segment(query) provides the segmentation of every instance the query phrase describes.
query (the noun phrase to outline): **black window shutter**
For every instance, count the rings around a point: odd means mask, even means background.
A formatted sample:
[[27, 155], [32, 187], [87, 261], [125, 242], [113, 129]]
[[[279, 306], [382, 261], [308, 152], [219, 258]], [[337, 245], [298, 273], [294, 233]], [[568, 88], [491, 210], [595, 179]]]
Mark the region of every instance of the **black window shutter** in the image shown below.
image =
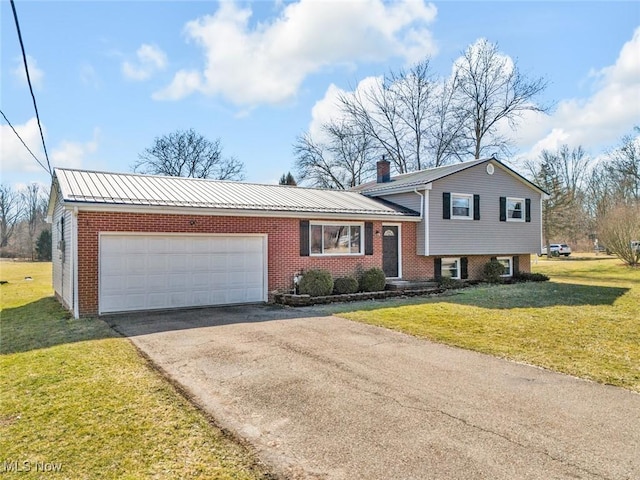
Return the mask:
[[365, 242], [364, 246], [364, 250], [365, 255], [373, 255], [373, 222], [365, 222], [365, 226], [364, 233], [365, 234], [364, 241]]
[[436, 281], [440, 281], [442, 277], [441, 270], [441, 259], [439, 258], [434, 258], [434, 274]]
[[531, 199], [527, 198], [526, 200], [525, 198], [525, 221], [527, 222], [531, 222]]
[[451, 217], [451, 194], [448, 192], [443, 192], [443, 219], [450, 219]]
[[300, 256], [309, 256], [310, 252], [309, 237], [309, 220], [300, 220]]
[[491, 257], [490, 260], [491, 261], [497, 261], [497, 257], [493, 256], [495, 257]]
[[507, 217], [506, 206], [506, 197], [500, 197], [500, 221], [506, 221]]
[[514, 276], [518, 274], [519, 270], [519, 256], [515, 256], [513, 257], [512, 268], [512, 272]]
[[480, 195], [474, 193], [473, 198], [473, 216], [474, 220], [480, 220]]
[[462, 257], [460, 261], [461, 277], [461, 279], [467, 279], [468, 277], [468, 257]]

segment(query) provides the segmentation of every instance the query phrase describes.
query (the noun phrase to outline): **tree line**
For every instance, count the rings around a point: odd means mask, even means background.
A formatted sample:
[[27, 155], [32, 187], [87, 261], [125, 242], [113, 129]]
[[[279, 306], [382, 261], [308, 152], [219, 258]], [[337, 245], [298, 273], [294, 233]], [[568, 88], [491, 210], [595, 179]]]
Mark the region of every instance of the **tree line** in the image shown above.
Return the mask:
[[7, 185], [0, 185], [0, 255], [4, 257], [16, 257], [47, 261], [51, 260], [51, 231], [46, 222], [48, 203], [48, 192], [38, 184], [33, 183], [20, 190]]
[[544, 150], [536, 160], [525, 162], [525, 167], [532, 181], [545, 190], [549, 195], [543, 201], [542, 219], [545, 243], [565, 242], [595, 248], [614, 253], [630, 265], [640, 264], [640, 245], [632, 243], [640, 241], [640, 127], [635, 127], [633, 132], [624, 136], [616, 146], [598, 158], [589, 155], [582, 146], [571, 148], [566, 144], [554, 151]]

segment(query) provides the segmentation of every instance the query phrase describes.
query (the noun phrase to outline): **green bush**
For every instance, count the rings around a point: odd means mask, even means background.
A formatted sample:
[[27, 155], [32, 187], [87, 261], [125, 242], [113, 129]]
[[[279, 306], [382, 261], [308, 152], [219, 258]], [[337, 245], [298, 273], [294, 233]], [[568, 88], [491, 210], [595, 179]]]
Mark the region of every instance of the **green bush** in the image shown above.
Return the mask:
[[540, 273], [521, 272], [517, 272], [514, 276], [515, 280], [524, 282], [528, 281], [535, 282], [540, 282], [547, 281], [550, 279], [547, 275]]
[[456, 289], [463, 288], [466, 286], [464, 281], [461, 280], [444, 277], [438, 282], [439, 287], [447, 289]]
[[386, 278], [384, 272], [379, 268], [375, 267], [370, 269], [363, 272], [360, 277], [359, 282], [359, 289], [364, 292], [370, 292], [381, 291], [385, 289], [386, 282]]
[[300, 294], [306, 294], [313, 297], [329, 295], [332, 293], [334, 284], [331, 274], [325, 270], [309, 270], [303, 274], [299, 284], [299, 290]]
[[335, 294], [347, 294], [356, 293], [359, 288], [359, 284], [357, 279], [348, 275], [347, 277], [342, 277], [334, 279], [334, 286], [333, 290]]
[[503, 279], [501, 277], [505, 272], [504, 266], [496, 259], [492, 259], [484, 265], [483, 272], [483, 277], [487, 282], [494, 283], [501, 283]]

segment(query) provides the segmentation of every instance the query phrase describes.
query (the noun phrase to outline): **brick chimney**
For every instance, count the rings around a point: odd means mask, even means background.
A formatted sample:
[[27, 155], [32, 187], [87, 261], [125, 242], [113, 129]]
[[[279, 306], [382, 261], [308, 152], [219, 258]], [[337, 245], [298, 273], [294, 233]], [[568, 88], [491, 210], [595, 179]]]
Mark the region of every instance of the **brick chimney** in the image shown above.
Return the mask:
[[385, 183], [390, 181], [390, 162], [386, 160], [384, 154], [381, 160], [376, 162], [377, 168], [377, 183]]

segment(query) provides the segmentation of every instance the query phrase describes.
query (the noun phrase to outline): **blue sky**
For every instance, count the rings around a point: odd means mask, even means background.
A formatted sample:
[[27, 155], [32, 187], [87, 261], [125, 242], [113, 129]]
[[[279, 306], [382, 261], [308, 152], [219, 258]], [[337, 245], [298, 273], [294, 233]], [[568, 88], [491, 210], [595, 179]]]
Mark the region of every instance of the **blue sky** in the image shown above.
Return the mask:
[[[128, 172], [139, 153], [152, 144], [154, 137], [190, 127], [211, 139], [220, 138], [225, 153], [245, 162], [247, 182], [272, 183], [295, 166], [291, 148], [297, 136], [335, 114], [335, 92], [353, 90], [362, 81], [430, 56], [437, 75], [449, 76], [453, 62], [468, 45], [483, 37], [498, 43], [502, 52], [517, 60], [521, 70], [532, 76], [544, 76], [550, 83], [541, 100], [554, 106], [548, 115], [529, 115], [516, 132], [509, 132], [515, 143], [514, 159], [536, 156], [543, 148], [582, 144], [594, 157], [615, 145], [640, 122], [640, 2], [447, 2], [352, 0], [281, 2], [99, 1], [40, 2], [15, 0], [52, 166]], [[1, 109], [37, 156], [44, 159], [20, 57], [19, 46], [9, 1], [1, 0]], [[1, 126], [2, 182], [17, 185], [36, 181], [48, 184], [48, 176], [34, 161], [2, 119]]]

